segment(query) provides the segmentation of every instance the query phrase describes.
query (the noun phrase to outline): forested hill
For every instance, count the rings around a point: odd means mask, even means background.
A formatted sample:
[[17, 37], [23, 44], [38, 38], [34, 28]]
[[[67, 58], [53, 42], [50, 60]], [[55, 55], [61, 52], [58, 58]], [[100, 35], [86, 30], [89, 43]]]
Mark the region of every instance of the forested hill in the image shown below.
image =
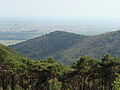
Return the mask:
[[15, 49], [19, 52], [26, 55], [27, 56], [33, 59], [45, 59], [49, 57], [53, 57], [60, 62], [68, 63], [73, 62], [73, 61], [78, 59], [81, 56], [86, 56], [99, 57], [99, 58], [103, 56], [104, 54], [109, 53], [114, 55], [120, 57], [120, 31], [111, 32], [95, 36], [87, 36], [70, 33], [61, 31], [55, 31], [57, 32], [53, 32], [44, 36], [40, 37], [20, 43], [16, 45], [10, 46]]
[[95, 36], [90, 37], [81, 43], [81, 41], [79, 44], [75, 45], [68, 49], [61, 52], [56, 53], [58, 54], [53, 55], [53, 57], [58, 58], [64, 60], [63, 62], [67, 61], [65, 60], [70, 60], [68, 61], [72, 62], [76, 59], [77, 59], [81, 56], [89, 56], [97, 58], [101, 58], [103, 55], [107, 54], [111, 54], [117, 57], [120, 57], [120, 31], [116, 31], [114, 32], [110, 32], [103, 34]]
[[17, 44], [12, 46], [11, 47], [15, 49], [19, 52], [33, 59], [45, 59], [54, 54], [58, 52], [58, 51], [62, 51], [68, 49], [77, 44], [80, 42], [83, 42], [87, 37], [88, 39], [88, 36], [80, 35], [72, 33], [70, 33], [62, 31], [54, 31], [56, 32], [52, 32], [49, 34], [39, 37], [26, 41], [22, 43]]
[[0, 44], [0, 65], [4, 64], [3, 63], [10, 66], [15, 67], [19, 69], [21, 68], [21, 67], [25, 69], [26, 68], [26, 64], [27, 62], [31, 62], [31, 60], [23, 56], [12, 49], [10, 49], [10, 48]]
[[11, 49], [10, 48], [0, 44], [0, 89], [3, 90], [28, 90], [28, 88], [30, 88], [34, 90], [49, 90], [43, 88], [48, 88], [48, 80], [53, 78], [53, 76], [51, 76], [55, 71], [56, 75], [60, 76], [61, 73], [61, 76], [64, 70], [64, 68], [66, 72], [68, 69], [60, 64], [59, 64], [53, 60], [55, 59], [50, 58], [46, 60], [42, 61], [34, 61], [27, 58], [21, 55], [15, 51]]

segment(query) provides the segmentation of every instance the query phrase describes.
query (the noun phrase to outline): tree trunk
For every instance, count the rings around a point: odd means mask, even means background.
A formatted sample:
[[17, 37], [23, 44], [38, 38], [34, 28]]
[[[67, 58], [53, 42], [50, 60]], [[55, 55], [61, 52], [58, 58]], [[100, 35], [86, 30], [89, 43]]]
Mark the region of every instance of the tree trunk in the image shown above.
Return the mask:
[[16, 83], [14, 81], [14, 77], [12, 77], [11, 88], [13, 90], [15, 90]]

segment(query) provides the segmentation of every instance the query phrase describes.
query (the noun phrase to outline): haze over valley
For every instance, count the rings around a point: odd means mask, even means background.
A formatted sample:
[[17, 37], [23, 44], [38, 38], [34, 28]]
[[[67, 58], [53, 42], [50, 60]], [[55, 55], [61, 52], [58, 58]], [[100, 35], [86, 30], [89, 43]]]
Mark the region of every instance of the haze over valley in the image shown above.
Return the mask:
[[109, 22], [109, 23], [93, 21], [85, 22], [80, 21], [78, 22], [72, 21], [74, 22], [70, 21], [71, 22], [67, 21], [61, 21], [63, 22], [56, 21], [56, 22], [54, 21], [50, 23], [51, 22], [44, 21], [44, 23], [37, 20], [35, 21], [36, 20], [31, 21], [33, 20], [28, 20], [24, 21], [23, 19], [21, 20], [14, 20], [16, 21], [8, 20], [4, 20], [4, 19], [0, 21], [0, 42], [5, 45], [10, 45], [22, 42], [27, 40], [30, 39], [47, 34], [51, 32], [58, 31], [64, 31], [78, 34], [85, 35], [91, 35], [89, 36], [101, 34], [107, 32], [120, 30], [120, 26], [119, 23], [113, 24]]

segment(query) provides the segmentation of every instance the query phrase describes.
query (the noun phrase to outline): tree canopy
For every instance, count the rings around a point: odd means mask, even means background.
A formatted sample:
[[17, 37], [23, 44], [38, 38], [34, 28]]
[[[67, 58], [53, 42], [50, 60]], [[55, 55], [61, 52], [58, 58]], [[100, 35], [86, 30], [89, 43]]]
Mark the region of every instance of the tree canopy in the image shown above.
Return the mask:
[[66, 66], [62, 64], [58, 63], [52, 58], [51, 57], [46, 60], [41, 60], [35, 61], [27, 58], [23, 56], [11, 49], [2, 45], [0, 45], [0, 89], [3, 90], [115, 90], [120, 90], [119, 83], [120, 85], [120, 76], [119, 78], [120, 72], [120, 58], [113, 57], [112, 55], [105, 55], [101, 60], [87, 56], [84, 56], [80, 57], [80, 59], [75, 62], [70, 66]]

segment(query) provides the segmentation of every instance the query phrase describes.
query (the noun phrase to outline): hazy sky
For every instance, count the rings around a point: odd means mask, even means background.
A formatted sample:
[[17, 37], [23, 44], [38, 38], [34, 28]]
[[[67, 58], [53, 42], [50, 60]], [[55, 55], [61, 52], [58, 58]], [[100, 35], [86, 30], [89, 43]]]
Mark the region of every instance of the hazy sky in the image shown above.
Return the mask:
[[66, 18], [71, 19], [69, 18], [76, 19], [93, 19], [91, 18], [98, 19], [107, 19], [120, 20], [120, 0], [0, 0], [0, 17], [4, 18], [8, 17], [17, 18], [55, 18]]

